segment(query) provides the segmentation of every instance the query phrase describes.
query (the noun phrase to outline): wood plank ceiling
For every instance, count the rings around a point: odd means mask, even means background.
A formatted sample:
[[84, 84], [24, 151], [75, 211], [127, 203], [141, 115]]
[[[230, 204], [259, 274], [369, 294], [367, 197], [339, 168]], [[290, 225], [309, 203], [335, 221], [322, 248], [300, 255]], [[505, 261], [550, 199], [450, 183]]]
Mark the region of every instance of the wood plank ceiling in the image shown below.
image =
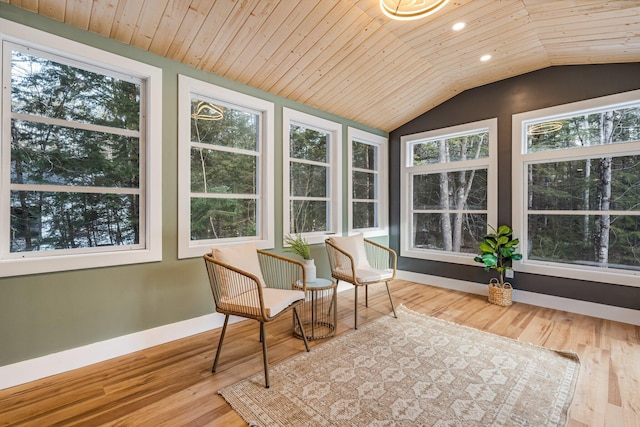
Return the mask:
[[[379, 0], [0, 0], [25, 9], [257, 88], [388, 132], [465, 90], [549, 66], [640, 61], [640, 0], [452, 0], [439, 12], [422, 20], [398, 22], [386, 18], [379, 9]], [[467, 23], [466, 28], [455, 33], [450, 27], [459, 20]], [[485, 53], [493, 56], [487, 63], [478, 60]]]

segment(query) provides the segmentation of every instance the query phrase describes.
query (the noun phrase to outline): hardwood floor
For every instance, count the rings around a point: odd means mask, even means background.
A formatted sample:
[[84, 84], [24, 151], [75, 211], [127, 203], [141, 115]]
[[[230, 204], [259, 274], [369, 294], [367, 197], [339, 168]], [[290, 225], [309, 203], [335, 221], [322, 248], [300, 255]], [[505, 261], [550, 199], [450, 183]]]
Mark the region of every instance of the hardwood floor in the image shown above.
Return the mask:
[[[253, 321], [245, 321], [229, 326], [217, 373], [210, 372], [220, 329], [207, 332], [104, 362], [23, 385], [0, 391], [0, 425], [162, 426], [245, 426], [244, 422], [217, 393], [219, 389], [262, 371], [261, 345], [258, 340], [258, 324]], [[486, 297], [397, 280], [391, 286], [396, 305], [403, 304], [412, 310], [443, 319], [550, 348], [575, 351], [582, 361], [579, 382], [571, 408], [569, 426], [640, 426], [640, 327], [601, 319], [518, 303], [508, 307], [501, 307], [487, 303]], [[266, 326], [270, 364], [274, 364], [304, 351], [303, 342], [291, 335], [291, 318], [287, 316]], [[370, 289], [370, 307], [359, 307], [359, 322], [364, 323], [388, 314], [390, 309], [384, 285]], [[353, 289], [338, 294], [338, 334], [350, 330], [353, 324]], [[312, 348], [324, 341], [310, 342]]]

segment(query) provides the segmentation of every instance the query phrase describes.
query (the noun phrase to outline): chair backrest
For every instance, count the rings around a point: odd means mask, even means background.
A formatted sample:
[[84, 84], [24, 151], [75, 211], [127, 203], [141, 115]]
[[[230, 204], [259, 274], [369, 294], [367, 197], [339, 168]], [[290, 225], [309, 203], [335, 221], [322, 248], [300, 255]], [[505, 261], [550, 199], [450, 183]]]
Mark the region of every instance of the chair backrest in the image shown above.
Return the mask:
[[395, 280], [397, 257], [395, 251], [372, 241], [366, 239], [361, 234], [348, 237], [332, 237], [325, 240], [332, 275], [335, 279], [357, 284], [385, 279]]
[[[277, 254], [261, 250], [258, 250], [258, 258], [266, 286], [271, 288], [288, 289], [292, 289], [292, 283], [306, 283], [306, 273], [302, 264], [294, 259], [281, 256]], [[301, 289], [300, 285], [296, 285], [295, 289]], [[306, 290], [306, 285], [301, 287]]]
[[343, 253], [348, 255], [349, 257], [334, 255], [335, 267], [339, 269], [351, 269], [351, 261], [352, 259], [354, 268], [370, 267], [367, 257], [367, 253], [365, 249], [364, 238], [362, 234], [357, 234], [349, 237], [340, 237], [334, 236], [327, 239], [327, 242], [336, 248], [340, 249]]
[[[258, 259], [258, 251], [253, 243], [248, 243], [243, 245], [224, 247], [216, 247], [211, 250], [211, 258], [226, 266], [236, 270], [249, 276], [254, 276], [260, 286], [265, 286], [265, 282], [262, 273]], [[215, 277], [216, 283], [220, 288], [219, 292], [222, 299], [231, 298], [255, 288], [254, 284], [249, 280], [239, 278], [229, 271], [225, 271], [225, 269], [217, 268]]]

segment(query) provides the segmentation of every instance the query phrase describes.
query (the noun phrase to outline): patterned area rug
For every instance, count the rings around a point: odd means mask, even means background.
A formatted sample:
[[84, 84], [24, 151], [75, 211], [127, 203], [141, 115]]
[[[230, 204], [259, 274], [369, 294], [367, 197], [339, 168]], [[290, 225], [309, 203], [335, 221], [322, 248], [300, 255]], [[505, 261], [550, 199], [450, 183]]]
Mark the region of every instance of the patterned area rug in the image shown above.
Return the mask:
[[337, 337], [270, 368], [271, 389], [265, 389], [263, 372], [218, 391], [248, 424], [254, 426], [503, 426], [560, 426], [565, 424], [579, 372], [579, 363], [576, 354], [555, 351], [419, 314], [402, 306], [397, 309], [398, 319], [386, 316]]

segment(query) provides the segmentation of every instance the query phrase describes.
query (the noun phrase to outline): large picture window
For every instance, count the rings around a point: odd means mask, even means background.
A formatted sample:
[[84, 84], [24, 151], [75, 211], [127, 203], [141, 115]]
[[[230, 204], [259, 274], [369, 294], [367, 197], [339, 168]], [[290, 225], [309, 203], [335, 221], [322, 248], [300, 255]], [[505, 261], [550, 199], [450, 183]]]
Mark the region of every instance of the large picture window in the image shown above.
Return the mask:
[[495, 165], [496, 135], [496, 119], [491, 119], [402, 137], [401, 214], [401, 256], [469, 264], [473, 264], [472, 254], [476, 252], [479, 243], [487, 232], [487, 224], [496, 224], [496, 169]]
[[273, 104], [268, 102], [180, 75], [180, 172], [180, 215], [179, 224], [180, 246], [179, 257], [200, 256], [213, 245], [230, 244], [241, 241], [253, 241], [260, 248], [273, 248], [273, 164], [272, 160]]
[[516, 270], [593, 280], [640, 285], [640, 91], [623, 94], [522, 114], [514, 116], [514, 168], [517, 188], [523, 196], [514, 198], [514, 223], [521, 238], [524, 259], [516, 265]]
[[[2, 41], [2, 68], [4, 77], [2, 100], [4, 124], [2, 135], [2, 177], [1, 242], [2, 275], [9, 275], [158, 260], [162, 252], [152, 249], [151, 227], [155, 222], [148, 213], [153, 200], [149, 184], [151, 156], [149, 119], [158, 112], [148, 109], [151, 75], [160, 80], [158, 70], [61, 39], [56, 44], [56, 54], [49, 47], [53, 40], [35, 46], [29, 39], [30, 34], [36, 39], [43, 36], [31, 29], [22, 28], [23, 41]], [[89, 256], [96, 253], [102, 254], [101, 258]], [[60, 48], [74, 53], [65, 55]], [[159, 248], [161, 244], [159, 236], [155, 242]]]
[[348, 167], [350, 178], [348, 182], [349, 206], [349, 232], [362, 232], [367, 237], [387, 235], [388, 222], [387, 224], [388, 213], [387, 196], [388, 192], [387, 171], [388, 167], [387, 158], [387, 148], [388, 142], [387, 138], [349, 127], [348, 132], [349, 145], [348, 154], [350, 161]]
[[338, 233], [342, 224], [340, 220], [341, 208], [339, 186], [340, 181], [341, 149], [341, 134], [342, 128], [340, 124], [286, 108], [282, 111], [285, 133], [283, 150], [284, 156], [283, 174], [284, 178], [283, 192], [285, 201], [284, 212], [284, 234], [303, 234], [310, 244], [323, 242], [327, 233]]

